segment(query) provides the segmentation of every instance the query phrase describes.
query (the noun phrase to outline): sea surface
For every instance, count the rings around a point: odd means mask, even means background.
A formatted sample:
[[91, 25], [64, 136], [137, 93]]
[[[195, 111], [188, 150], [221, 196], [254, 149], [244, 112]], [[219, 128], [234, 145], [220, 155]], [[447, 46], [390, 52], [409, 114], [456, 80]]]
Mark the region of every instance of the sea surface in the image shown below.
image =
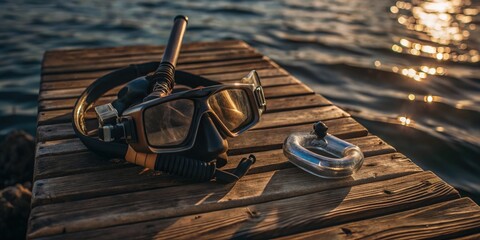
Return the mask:
[[0, 135], [4, 135], [13, 129], [24, 129], [35, 134], [40, 68], [43, 52], [49, 49], [154, 44], [165, 44], [174, 15], [187, 14], [190, 20], [184, 42], [242, 39], [273, 59], [316, 91], [346, 110], [373, 133], [380, 136], [423, 168], [432, 171], [467, 195], [480, 200], [480, 33], [479, 19], [480, 1], [444, 0], [430, 1], [408, 1], [320, 0], [310, 1], [288, 0], [256, 1], [216, 1], [212, 0], [182, 1], [154, 1], [144, 0], [122, 1], [86, 0], [78, 1], [43, 1], [1, 0], [0, 8]]

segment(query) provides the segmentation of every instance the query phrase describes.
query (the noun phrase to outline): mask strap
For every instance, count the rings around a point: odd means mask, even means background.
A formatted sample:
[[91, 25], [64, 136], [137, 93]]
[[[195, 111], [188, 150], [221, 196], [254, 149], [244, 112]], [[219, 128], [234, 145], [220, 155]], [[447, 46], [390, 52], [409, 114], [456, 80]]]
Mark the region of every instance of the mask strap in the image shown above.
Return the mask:
[[[105, 142], [89, 136], [84, 128], [84, 115], [90, 105], [104, 94], [113, 88], [129, 82], [139, 77], [144, 76], [156, 70], [159, 66], [159, 62], [147, 62], [149, 63], [133, 64], [129, 66], [112, 72], [99, 78], [86, 88], [75, 104], [72, 116], [73, 129], [82, 142], [91, 150], [101, 155], [108, 157], [121, 158], [126, 154], [128, 145], [126, 143], [114, 142]], [[193, 88], [200, 86], [208, 86], [220, 84], [219, 82], [214, 81], [183, 71], [176, 71], [175, 74], [176, 82]]]

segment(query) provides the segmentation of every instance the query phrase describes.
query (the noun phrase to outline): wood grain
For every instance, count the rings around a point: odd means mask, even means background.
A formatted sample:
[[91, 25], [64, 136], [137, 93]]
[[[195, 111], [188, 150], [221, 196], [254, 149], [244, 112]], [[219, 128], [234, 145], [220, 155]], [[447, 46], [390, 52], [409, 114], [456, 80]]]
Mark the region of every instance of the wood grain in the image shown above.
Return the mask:
[[[275, 98], [300, 96], [314, 94], [312, 90], [305, 87], [299, 84], [295, 85], [289, 85], [268, 87], [264, 88], [265, 95], [267, 100]], [[37, 122], [38, 126], [50, 124], [63, 123], [71, 121], [71, 109], [59, 109], [61, 110], [41, 111], [39, 112]], [[68, 90], [51, 90], [42, 97], [42, 99], [75, 99], [83, 92], [83, 89], [70, 89]], [[111, 94], [114, 94], [113, 90]], [[119, 88], [115, 89], [118, 91]]]
[[[76, 80], [56, 81], [44, 82], [40, 84], [41, 90], [56, 90], [60, 89], [79, 88], [85, 88], [89, 86], [95, 79], [85, 79], [81, 80]], [[277, 76], [268, 76], [262, 77], [261, 75], [261, 80], [262, 86], [268, 87], [269, 86], [276, 86], [287, 85], [291, 84], [300, 83], [300, 81], [293, 77], [289, 76], [284, 76], [281, 75]], [[216, 81], [227, 83], [232, 83], [239, 82], [240, 78], [236, 79], [219, 79], [217, 77]]]
[[[280, 147], [286, 137], [291, 133], [295, 131], [310, 131], [312, 124], [305, 124], [282, 128], [263, 129], [262, 132], [252, 131], [247, 132], [238, 137], [229, 139], [229, 149], [230, 154], [238, 154], [246, 152], [250, 152], [268, 150]], [[38, 142], [36, 146], [36, 158], [40, 157], [74, 153], [87, 151], [87, 149], [78, 138], [72, 138], [70, 139], [64, 139], [42, 142]], [[318, 120], [325, 120], [325, 122], [330, 128], [329, 132], [341, 138], [348, 138], [364, 136], [368, 133], [365, 128], [357, 123], [352, 118], [346, 118], [335, 121], [326, 121], [329, 119], [315, 119]], [[251, 146], [251, 141], [258, 141], [256, 146]], [[303, 117], [298, 119], [300, 123], [304, 121]], [[71, 130], [67, 129], [64, 129], [68, 135]], [[288, 110], [283, 113], [288, 114]]]
[[[262, 239], [294, 233], [324, 226], [369, 218], [419, 207], [456, 198], [460, 195], [455, 190], [429, 172], [423, 172], [393, 179], [338, 188], [330, 188], [343, 181], [324, 181], [317, 179], [311, 175], [298, 172], [290, 177], [281, 172], [293, 171], [298, 169], [287, 169], [272, 173], [268, 176], [260, 176], [261, 174], [250, 175], [231, 188], [218, 192], [211, 188], [204, 193], [199, 194], [198, 188], [191, 189], [184, 187], [178, 194], [188, 193], [188, 199], [182, 199], [181, 205], [175, 202], [180, 200], [173, 188], [168, 190], [169, 202], [154, 196], [166, 196], [154, 192], [142, 202], [146, 208], [141, 210], [137, 203], [135, 209], [122, 207], [113, 202], [109, 205], [98, 209], [103, 214], [96, 214], [88, 220], [82, 219], [89, 215], [94, 203], [83, 202], [76, 207], [57, 207], [47, 212], [46, 208], [55, 207], [51, 205], [41, 206], [33, 210], [34, 219], [31, 223], [30, 237], [67, 233], [122, 224], [129, 220], [142, 221], [163, 218], [167, 219], [122, 226], [122, 230], [115, 228], [99, 229], [90, 234], [81, 231], [77, 236], [89, 237], [98, 236], [117, 238], [129, 238], [134, 237], [172, 239], [191, 239], [200, 238], [204, 239], [221, 238]], [[80, 211], [83, 214], [55, 213], [64, 209]], [[261, 178], [248, 185], [246, 181], [257, 176]], [[43, 214], [37, 214], [36, 209], [44, 209]], [[74, 234], [67, 237], [73, 239]], [[304, 175], [309, 181], [303, 180]], [[168, 207], [163, 210], [161, 206]], [[130, 200], [125, 202], [134, 203]], [[107, 215], [106, 209], [110, 210]]]
[[[479, 207], [468, 200], [448, 201], [459, 197], [457, 191], [430, 172], [424, 172], [409, 159], [379, 138], [372, 135], [346, 113], [290, 75], [273, 61], [241, 41], [222, 41], [186, 44], [182, 48], [178, 68], [221, 82], [236, 82], [252, 69], [257, 69], [263, 83], [268, 103], [268, 109], [261, 122], [251, 130], [234, 139], [229, 139], [229, 163], [223, 168], [231, 171], [246, 154], [255, 153], [258, 159], [247, 175], [235, 184], [195, 183], [186, 179], [148, 170], [128, 163], [121, 159], [105, 159], [90, 152], [74, 135], [71, 125], [71, 108], [82, 91], [97, 78], [115, 69], [129, 64], [157, 60], [164, 48], [160, 46], [143, 46], [49, 51], [44, 55], [38, 119], [36, 158], [32, 205], [28, 234], [28, 238], [47, 237], [76, 239], [81, 238], [187, 238], [252, 238], [293, 237], [364, 238], [465, 237], [478, 235], [479, 223]], [[366, 157], [363, 167], [351, 177], [338, 180], [328, 180], [317, 178], [293, 166], [284, 156], [281, 148], [284, 138], [293, 132], [311, 131], [312, 123], [322, 119], [330, 127], [329, 132], [359, 146]], [[99, 100], [97, 104], [112, 100], [119, 88], [115, 88]], [[86, 114], [88, 120], [94, 117], [91, 111]]]
[[[69, 91], [60, 87], [59, 89], [52, 89], [47, 91], [54, 92], [61, 92], [61, 94], [51, 94], [50, 93], [51, 97], [45, 96], [39, 101], [39, 111], [43, 111], [64, 109], [68, 109], [73, 108], [76, 102], [78, 97], [77, 95], [82, 92], [79, 90], [84, 88], [75, 88], [73, 95], [70, 91], [66, 96], [64, 90]], [[291, 78], [279, 77], [272, 78], [266, 78], [265, 82], [269, 83], [263, 86], [266, 91], [271, 87], [275, 87], [284, 88], [288, 85], [298, 86], [299, 84]], [[116, 99], [116, 92], [114, 91], [106, 96], [102, 97], [97, 101], [96, 105], [104, 104], [111, 102]], [[296, 92], [302, 91], [302, 88], [294, 88], [295, 92], [290, 91], [289, 92], [285, 91], [286, 96], [295, 96], [295, 93]], [[307, 92], [300, 92], [300, 94], [307, 94], [311, 92], [309, 91]], [[269, 109], [271, 109], [272, 105], [269, 101]], [[283, 101], [288, 103], [288, 99]], [[310, 100], [306, 99], [306, 101], [314, 101]], [[289, 105], [293, 108], [292, 104]]]
[[[292, 98], [293, 103], [298, 100], [302, 102], [297, 105], [302, 107], [304, 103], [308, 106], [313, 106], [320, 105], [320, 107], [315, 107], [304, 109], [297, 109], [289, 110], [288, 105], [286, 105], [286, 110], [280, 109], [276, 109], [276, 112], [266, 112], [262, 117], [261, 122], [252, 129], [261, 129], [296, 124], [314, 122], [318, 120], [328, 120], [338, 118], [348, 117], [349, 115], [345, 112], [334, 106], [321, 106], [329, 103], [328, 102], [324, 102], [319, 98], [318, 104], [313, 105], [311, 101], [305, 101], [313, 98], [309, 97], [307, 98]], [[76, 137], [71, 123], [61, 123], [57, 124], [43, 125], [38, 127], [37, 132], [37, 141], [41, 142]], [[271, 102], [275, 102], [274, 98]]]
[[[266, 117], [268, 113], [275, 113], [280, 114], [277, 112], [303, 109], [301, 110], [306, 111], [310, 108], [319, 107], [331, 105], [331, 103], [327, 100], [321, 96], [316, 94], [312, 94], [308, 95], [304, 95], [281, 98], [269, 99], [268, 102], [268, 108], [265, 115]], [[63, 139], [66, 138], [71, 138], [75, 136], [73, 130], [71, 122], [62, 123], [37, 126], [36, 140], [40, 142]], [[106, 101], [99, 101], [94, 105], [99, 105], [107, 103], [113, 101], [113, 96], [112, 98], [104, 99]], [[62, 101], [60, 100], [53, 100], [56, 101]], [[64, 119], [67, 121], [67, 118]], [[70, 107], [66, 108], [69, 109]]]
[[[98, 172], [89, 172], [73, 175], [68, 175], [61, 177], [48, 178], [35, 181], [34, 185], [32, 205], [36, 205], [71, 200], [75, 200], [93, 197], [104, 196], [118, 193], [144, 190], [150, 188], [155, 188], [169, 186], [165, 184], [164, 178], [169, 178], [169, 175], [144, 171], [143, 167], [129, 168], [119, 168], [115, 165], [110, 171], [104, 166], [105, 170]], [[379, 139], [375, 137], [362, 137], [364, 138], [349, 139], [349, 141], [359, 146], [366, 157], [387, 153], [391, 153], [395, 151], [392, 147], [387, 144], [377, 145], [372, 145], [372, 141], [378, 141]], [[285, 163], [287, 160], [283, 155], [277, 154], [274, 160], [275, 166], [279, 163]], [[240, 162], [240, 157], [235, 157], [229, 161], [229, 167], [234, 168]], [[252, 166], [253, 170], [258, 167], [266, 167], [265, 163]], [[260, 154], [257, 161], [262, 161]], [[37, 165], [43, 165], [45, 163], [37, 163]], [[253, 172], [262, 172], [258, 170]], [[137, 173], [142, 172], [142, 174]]]
[[[236, 73], [240, 73], [244, 76], [250, 72], [250, 70], [257, 69], [261, 70], [264, 69], [273, 69], [274, 67], [269, 63], [265, 61], [258, 61], [260, 62], [242, 64], [236, 65], [227, 66], [219, 68], [217, 67], [197, 69], [194, 69], [187, 71], [193, 74], [204, 75], [213, 74]], [[74, 89], [64, 89], [59, 91], [57, 90], [48, 90], [42, 91], [39, 95], [39, 100], [51, 99], [64, 98], [68, 96], [73, 97], [78, 97], [81, 92], [83, 92], [84, 88], [78, 88]], [[76, 95], [64, 95], [64, 93], [69, 93], [73, 91], [77, 91]], [[116, 94], [117, 90], [112, 92], [111, 94]]]
[[[97, 162], [98, 158], [94, 158], [94, 154], [86, 154], [89, 152], [78, 139], [62, 139], [58, 141], [49, 141], [37, 144], [37, 153], [35, 168], [36, 176], [40, 176], [44, 173], [48, 175], [57, 175], [62, 173], [77, 172], [84, 172], [83, 168], [90, 169], [96, 169], [96, 164], [102, 169], [104, 161]], [[309, 131], [311, 128], [311, 124], [303, 124], [279, 129], [278, 131], [262, 130], [253, 130], [246, 133], [245, 139], [241, 136], [237, 138], [229, 140], [230, 150], [230, 155], [243, 154], [248, 152], [269, 150], [274, 149], [281, 149], [283, 141], [287, 135], [293, 132], [304, 131]], [[367, 132], [363, 127], [350, 118], [338, 119], [324, 122], [330, 127], [330, 132], [339, 137], [349, 138], [356, 137], [365, 136]], [[367, 136], [369, 137], [349, 140], [354, 142], [362, 147], [366, 156], [385, 153], [395, 151], [393, 148], [375, 136]], [[60, 137], [66, 130], [68, 136], [74, 136], [70, 126], [63, 126], [70, 128], [62, 130], [60, 127], [54, 128], [50, 131], [55, 131]], [[249, 147], [249, 139], [261, 142], [255, 149], [239, 150], [239, 147]], [[78, 157], [70, 157], [78, 153]]]
[[[312, 131], [312, 123], [305, 124], [290, 126], [285, 126], [281, 128], [267, 129], [261, 129], [253, 131], [249, 131], [229, 141], [229, 154], [241, 154], [251, 152], [263, 151], [281, 148], [286, 137], [293, 132], [308, 132]], [[368, 133], [366, 129], [351, 118], [341, 118], [323, 122], [329, 126], [330, 133], [340, 138], [351, 138], [364, 136]], [[315, 121], [322, 120], [317, 118]], [[255, 141], [255, 145], [251, 144]], [[376, 144], [380, 146], [380, 143]]]
[[[79, 59], [73, 60], [67, 64], [53, 67], [55, 69], [63, 67], [68, 67], [82, 65], [92, 65], [92, 63], [99, 63], [103, 64], [108, 63], [122, 63], [123, 61], [123, 66], [119, 66], [121, 67], [128, 66], [132, 61], [147, 62], [159, 61], [158, 57], [159, 57], [158, 53], [146, 53], [143, 55], [128, 57], [100, 59], [94, 59], [94, 62], [90, 59]], [[211, 66], [215, 65], [220, 66], [225, 66], [251, 62], [257, 62], [261, 61], [265, 58], [260, 55], [254, 54], [255, 57], [250, 58], [236, 59], [228, 59], [221, 62], [210, 62], [188, 63], [177, 63], [177, 67], [183, 70], [188, 69], [202, 68]], [[204, 52], [195, 52], [198, 54], [209, 54]], [[250, 51], [254, 53], [254, 51]]]
[[49, 156], [37, 158], [35, 162], [34, 173], [35, 180], [53, 177], [64, 176], [77, 173], [99, 171], [123, 167], [131, 167], [135, 165], [130, 164], [123, 159], [107, 159], [87, 150], [86, 152], [67, 154], [62, 155], [61, 157], [55, 156]]
[[[104, 47], [96, 48], [70, 49], [62, 49], [47, 51], [44, 55], [44, 60], [42, 66], [43, 67], [70, 65], [76, 63], [79, 61], [87, 61], [99, 59], [113, 59], [125, 57], [129, 57], [142, 56], [148, 54], [162, 54], [164, 50], [165, 46], [156, 46], [141, 45], [137, 46]], [[211, 50], [227, 49], [241, 49], [250, 48], [245, 42], [237, 40], [227, 40], [225, 41], [203, 42], [187, 43], [182, 45], [181, 53], [190, 52], [203, 52]]]
[[[387, 239], [404, 239], [408, 240], [413, 239], [431, 239], [435, 238], [450, 239], [454, 237], [477, 232], [477, 234], [480, 230], [480, 207], [468, 198], [463, 198], [407, 211], [376, 218], [336, 226], [302, 233], [295, 235], [286, 236], [280, 239]], [[469, 239], [467, 237], [460, 239]]]
[[[111, 70], [128, 66], [130, 64], [138, 64], [146, 62], [160, 61], [162, 56], [160, 53], [159, 55], [152, 55], [140, 57], [134, 57], [126, 58], [122, 61], [114, 60], [116, 61], [106, 61], [102, 59], [95, 61], [92, 60], [87, 63], [83, 63], [73, 64], [69, 66], [51, 67], [42, 68], [42, 75], [71, 73], [82, 72], [91, 72], [103, 70]], [[255, 60], [253, 59], [261, 60], [263, 56], [258, 53], [248, 49], [235, 49], [231, 50], [221, 50], [211, 51], [208, 53], [184, 53], [179, 55], [178, 64], [201, 64], [209, 62], [219, 62], [223, 60], [227, 61], [230, 60], [243, 60], [248, 59]]]
[[[83, 86], [79, 88], [75, 88], [47, 90], [41, 92], [39, 96], [39, 100], [61, 99], [68, 98], [78, 98], [85, 89]], [[123, 87], [121, 86], [117, 86], [103, 95], [108, 96], [116, 95], [118, 91]], [[248, 71], [233, 72], [239, 77], [234, 79], [238, 81], [244, 76], [250, 72]], [[299, 87], [300, 83], [298, 81], [294, 81], [290, 79], [291, 83]], [[287, 85], [285, 84], [272, 84], [272, 87], [283, 87], [280, 85]], [[277, 79], [270, 80], [270, 78], [277, 76], [266, 76], [267, 80], [265, 81], [274, 81]], [[231, 79], [221, 79], [220, 82], [231, 82]], [[258, 71], [261, 78], [262, 78], [262, 68]], [[231, 73], [221, 73], [224, 74], [233, 74]], [[269, 88], [267, 85], [265, 90]], [[205, 74], [206, 77], [210, 74]], [[278, 71], [275, 68], [274, 71]], [[309, 92], [313, 92], [310, 89]], [[285, 79], [281, 78], [279, 79]], [[270, 69], [265, 69], [268, 70]], [[216, 79], [211, 79], [214, 80]]]
[[[320, 95], [313, 95], [307, 96], [302, 95], [298, 96], [293, 96], [282, 98], [275, 98], [268, 101], [268, 107], [267, 112], [280, 111], [284, 109], [299, 109], [308, 107], [313, 106], [318, 106], [331, 105], [331, 103]], [[67, 98], [65, 99], [61, 99], [43, 100], [39, 101], [39, 111], [60, 110], [73, 108], [78, 98]], [[108, 96], [100, 98], [96, 101], [95, 105], [100, 105], [112, 102], [117, 98], [115, 94], [114, 96]], [[282, 86], [291, 84], [294, 82], [291, 82], [287, 84], [271, 85], [272, 86]]]
[[[89, 72], [73, 73], [61, 74], [43, 75], [41, 83], [48, 82], [56, 81], [79, 80], [93, 80], [109, 73], [112, 70], [102, 70], [104, 71]], [[244, 69], [244, 71], [240, 71], [227, 73], [222, 72], [218, 73], [204, 74], [199, 75], [216, 81], [223, 80], [238, 80], [242, 78], [247, 73], [252, 69]], [[261, 69], [257, 70], [257, 71], [261, 77], [278, 76], [288, 76], [288, 73], [281, 69], [273, 68], [266, 69]], [[259, 68], [252, 68], [257, 69]]]

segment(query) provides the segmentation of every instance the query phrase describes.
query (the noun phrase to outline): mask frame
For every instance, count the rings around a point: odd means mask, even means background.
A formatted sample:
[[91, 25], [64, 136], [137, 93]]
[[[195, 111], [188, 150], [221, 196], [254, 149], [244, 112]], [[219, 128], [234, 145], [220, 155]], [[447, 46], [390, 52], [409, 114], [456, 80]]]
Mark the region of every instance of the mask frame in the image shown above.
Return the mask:
[[[261, 84], [257, 73], [253, 70], [247, 76], [242, 79], [242, 82], [251, 82], [245, 83], [223, 84], [201, 88], [173, 94], [162, 98], [157, 98], [134, 106], [126, 110], [122, 116], [126, 121], [133, 121], [135, 126], [135, 133], [125, 134], [135, 136], [135, 139], [127, 140], [127, 142], [136, 152], [171, 153], [180, 152], [188, 150], [193, 147], [198, 130], [201, 118], [205, 114], [209, 114], [215, 122], [215, 127], [228, 137], [235, 137], [249, 129], [253, 126], [258, 123], [262, 114], [266, 109], [266, 102]], [[180, 99], [186, 99], [194, 101], [194, 111], [188, 134], [182, 143], [171, 146], [166, 146], [160, 147], [149, 143], [147, 129], [145, 125], [145, 114], [147, 109]], [[229, 130], [222, 120], [212, 109], [208, 103], [208, 99], [215, 94], [225, 90], [230, 90], [235, 89], [242, 90], [246, 94], [252, 115], [250, 121], [240, 128], [233, 131]]]

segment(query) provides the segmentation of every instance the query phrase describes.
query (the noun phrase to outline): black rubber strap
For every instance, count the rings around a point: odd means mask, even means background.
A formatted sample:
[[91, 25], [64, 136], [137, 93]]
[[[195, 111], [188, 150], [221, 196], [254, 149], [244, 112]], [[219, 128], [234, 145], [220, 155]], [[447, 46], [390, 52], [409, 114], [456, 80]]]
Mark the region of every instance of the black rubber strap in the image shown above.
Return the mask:
[[[74, 130], [82, 142], [91, 150], [100, 155], [108, 157], [123, 158], [127, 152], [128, 146], [126, 143], [110, 142], [108, 143], [95, 138], [89, 137], [82, 127], [83, 116], [89, 106], [107, 92], [116, 87], [127, 83], [132, 80], [142, 76], [144, 76], [156, 70], [159, 66], [159, 62], [150, 62], [146, 63], [133, 65], [111, 72], [99, 78], [90, 85], [85, 90], [78, 99], [73, 110], [72, 122]], [[208, 86], [221, 84], [219, 82], [213, 81], [187, 72], [177, 71], [175, 73], [176, 83], [184, 85], [193, 88], [201, 86]]]

